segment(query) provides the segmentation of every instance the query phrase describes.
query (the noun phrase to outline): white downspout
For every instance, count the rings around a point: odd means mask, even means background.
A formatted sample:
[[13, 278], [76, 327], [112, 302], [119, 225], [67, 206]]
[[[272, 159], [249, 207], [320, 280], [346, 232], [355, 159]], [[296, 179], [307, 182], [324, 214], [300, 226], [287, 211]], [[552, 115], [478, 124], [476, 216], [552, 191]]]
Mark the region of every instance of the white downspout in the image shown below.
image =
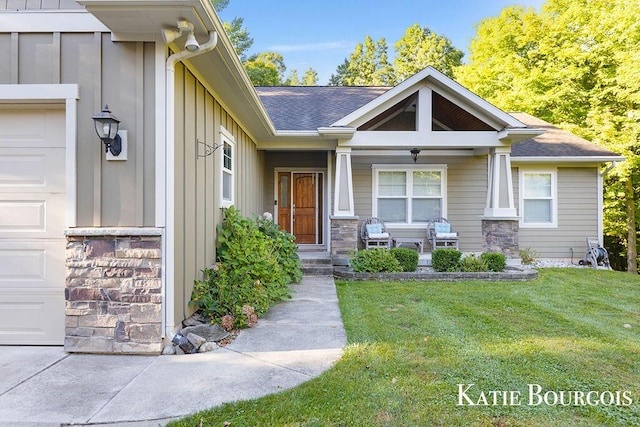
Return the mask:
[[168, 57], [166, 64], [165, 118], [165, 136], [166, 140], [165, 147], [166, 151], [165, 164], [165, 245], [166, 266], [163, 276], [165, 277], [164, 284], [165, 304], [163, 304], [164, 310], [164, 333], [166, 337], [173, 337], [175, 329], [174, 321], [175, 317], [175, 279], [174, 275], [175, 255], [175, 214], [174, 210], [175, 200], [174, 188], [175, 184], [175, 167], [173, 163], [175, 155], [175, 65], [179, 62], [209, 52], [216, 47], [218, 40], [218, 34], [212, 30], [209, 34], [209, 40], [198, 49], [194, 51], [183, 50], [175, 53]]

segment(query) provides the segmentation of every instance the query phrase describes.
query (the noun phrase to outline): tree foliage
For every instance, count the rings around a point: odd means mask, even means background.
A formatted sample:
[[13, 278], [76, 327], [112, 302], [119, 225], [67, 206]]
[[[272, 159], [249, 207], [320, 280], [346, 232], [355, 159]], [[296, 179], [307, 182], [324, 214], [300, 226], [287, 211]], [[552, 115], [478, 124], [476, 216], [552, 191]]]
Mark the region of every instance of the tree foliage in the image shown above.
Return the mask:
[[390, 86], [395, 84], [395, 77], [392, 65], [388, 62], [388, 49], [386, 41], [383, 37], [375, 42], [371, 37], [367, 35], [364, 42], [357, 44], [354, 50], [341, 66], [339, 66], [335, 75], [332, 75], [330, 84], [334, 85], [355, 86]]
[[407, 28], [402, 38], [395, 43], [395, 48], [396, 56], [394, 60], [394, 67], [396, 79], [402, 81], [428, 66], [432, 66], [449, 77], [453, 77], [453, 72], [454, 68], [460, 66], [464, 53], [460, 50], [454, 47], [449, 39], [443, 36], [439, 36], [426, 27], [422, 27], [417, 23]]
[[244, 22], [244, 18], [236, 17], [230, 22], [224, 22], [223, 26], [236, 52], [242, 61], [246, 61], [246, 53], [253, 44], [253, 40], [250, 36], [247, 28], [243, 26]]
[[275, 52], [264, 52], [251, 56], [248, 60], [244, 62], [244, 66], [252, 82], [256, 86], [274, 86], [281, 85], [284, 80], [284, 75], [286, 68], [282, 54]]
[[638, 172], [640, 163], [640, 4], [635, 0], [548, 0], [540, 12], [520, 7], [505, 8], [499, 16], [484, 20], [477, 26], [477, 33], [471, 45], [469, 63], [459, 68], [456, 73], [458, 80], [469, 89], [503, 109], [524, 111], [565, 128], [626, 157], [626, 161], [616, 166], [605, 178], [605, 235], [621, 242], [627, 254], [627, 269], [632, 272], [636, 271], [638, 214]]

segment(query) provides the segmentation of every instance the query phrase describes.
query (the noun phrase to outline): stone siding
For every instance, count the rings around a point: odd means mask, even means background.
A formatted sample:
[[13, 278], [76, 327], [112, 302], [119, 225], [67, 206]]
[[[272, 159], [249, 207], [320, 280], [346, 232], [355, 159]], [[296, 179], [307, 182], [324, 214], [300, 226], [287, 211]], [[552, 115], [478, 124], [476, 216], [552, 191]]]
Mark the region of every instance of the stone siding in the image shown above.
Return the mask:
[[519, 221], [516, 219], [493, 219], [483, 218], [482, 222], [483, 250], [489, 252], [497, 252], [502, 253], [509, 258], [519, 258]]
[[351, 257], [350, 250], [357, 250], [358, 240], [358, 216], [353, 217], [331, 217], [331, 257], [333, 265], [347, 265]]
[[140, 236], [99, 234], [95, 231], [88, 235], [67, 235], [66, 265], [65, 313], [66, 317], [65, 352], [100, 353], [159, 354], [162, 348], [162, 275], [161, 266], [162, 260], [161, 237], [157, 235], [144, 235]]

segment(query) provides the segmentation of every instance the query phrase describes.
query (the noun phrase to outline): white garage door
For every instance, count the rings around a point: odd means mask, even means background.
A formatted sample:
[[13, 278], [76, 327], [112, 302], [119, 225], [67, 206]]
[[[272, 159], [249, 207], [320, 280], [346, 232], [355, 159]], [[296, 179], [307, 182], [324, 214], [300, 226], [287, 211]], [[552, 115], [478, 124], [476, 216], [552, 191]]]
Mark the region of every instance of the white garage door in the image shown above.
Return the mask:
[[65, 147], [64, 109], [12, 108], [1, 107], [0, 112], [0, 344], [63, 344], [64, 334], [65, 241], [63, 233], [65, 222]]

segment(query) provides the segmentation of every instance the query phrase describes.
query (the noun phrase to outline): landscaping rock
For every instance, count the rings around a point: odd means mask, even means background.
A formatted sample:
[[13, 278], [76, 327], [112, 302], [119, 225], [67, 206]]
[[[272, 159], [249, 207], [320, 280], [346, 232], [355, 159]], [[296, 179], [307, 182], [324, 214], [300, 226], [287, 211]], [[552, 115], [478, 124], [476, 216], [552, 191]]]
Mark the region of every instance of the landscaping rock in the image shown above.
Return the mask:
[[197, 312], [188, 318], [182, 321], [182, 324], [184, 328], [199, 325], [206, 323], [204, 317], [199, 313]]
[[229, 332], [228, 332], [218, 324], [201, 324], [196, 326], [185, 327], [181, 332], [182, 335], [187, 336], [191, 333], [195, 334], [201, 337], [205, 338], [206, 341], [214, 342], [218, 342], [224, 339], [229, 336]]
[[186, 336], [187, 340], [192, 344], [195, 349], [197, 349], [203, 344], [207, 342], [206, 338], [200, 336], [193, 333], [188, 333]]
[[205, 342], [198, 348], [198, 352], [200, 353], [213, 351], [217, 349], [217, 344], [213, 342]]
[[176, 353], [176, 347], [173, 345], [168, 345], [164, 347], [162, 351], [162, 355], [175, 355]]

